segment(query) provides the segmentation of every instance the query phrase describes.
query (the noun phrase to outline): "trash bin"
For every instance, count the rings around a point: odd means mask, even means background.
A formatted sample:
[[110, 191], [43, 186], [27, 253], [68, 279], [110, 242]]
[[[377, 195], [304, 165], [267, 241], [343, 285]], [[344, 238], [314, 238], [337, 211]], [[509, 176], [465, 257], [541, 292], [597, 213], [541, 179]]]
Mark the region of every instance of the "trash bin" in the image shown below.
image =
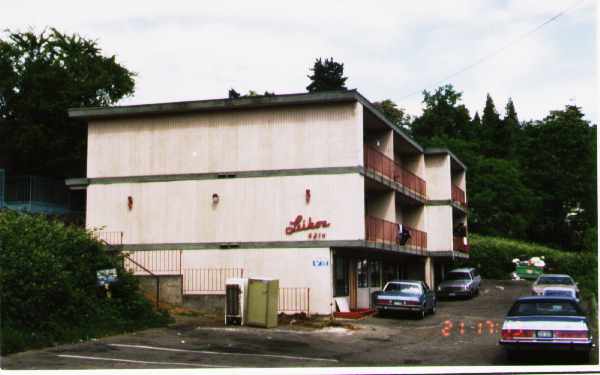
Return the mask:
[[269, 328], [276, 327], [278, 322], [277, 310], [278, 308], [278, 301], [279, 283], [277, 279], [263, 278], [250, 278], [248, 281], [248, 304], [246, 320], [246, 325]]
[[543, 271], [543, 267], [538, 267], [526, 261], [522, 262], [516, 263], [516, 268], [515, 273], [522, 279], [534, 280], [544, 273]]

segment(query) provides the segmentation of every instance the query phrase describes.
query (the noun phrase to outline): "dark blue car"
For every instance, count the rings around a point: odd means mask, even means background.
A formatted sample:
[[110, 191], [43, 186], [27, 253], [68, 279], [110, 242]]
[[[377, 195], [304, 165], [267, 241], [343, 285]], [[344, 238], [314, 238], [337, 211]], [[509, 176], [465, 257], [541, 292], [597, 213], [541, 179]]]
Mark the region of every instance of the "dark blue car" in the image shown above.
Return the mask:
[[374, 304], [380, 316], [382, 316], [389, 312], [398, 311], [410, 312], [415, 314], [420, 318], [424, 318], [427, 313], [435, 313], [437, 302], [435, 294], [424, 282], [411, 280], [401, 280], [397, 281], [390, 281], [385, 285], [383, 290], [374, 294]]

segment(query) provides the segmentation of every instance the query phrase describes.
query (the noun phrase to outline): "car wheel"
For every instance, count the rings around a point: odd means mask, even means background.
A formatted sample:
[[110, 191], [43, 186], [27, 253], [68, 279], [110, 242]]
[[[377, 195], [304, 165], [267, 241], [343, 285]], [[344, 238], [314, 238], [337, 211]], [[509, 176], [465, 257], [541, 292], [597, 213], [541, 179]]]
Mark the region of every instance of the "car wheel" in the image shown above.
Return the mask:
[[419, 319], [424, 319], [426, 314], [426, 311], [424, 307], [423, 309], [419, 311], [418, 316]]
[[506, 358], [508, 361], [513, 361], [518, 360], [518, 356], [515, 350], [509, 349], [507, 349], [505, 350]]
[[434, 302], [431, 309], [431, 314], [435, 314], [436, 312], [436, 310], [437, 302]]
[[381, 309], [377, 311], [377, 316], [380, 317], [386, 317], [387, 313], [387, 311], [381, 310]]
[[586, 364], [590, 362], [590, 351], [585, 351], [581, 353], [580, 354], [580, 360], [581, 362]]

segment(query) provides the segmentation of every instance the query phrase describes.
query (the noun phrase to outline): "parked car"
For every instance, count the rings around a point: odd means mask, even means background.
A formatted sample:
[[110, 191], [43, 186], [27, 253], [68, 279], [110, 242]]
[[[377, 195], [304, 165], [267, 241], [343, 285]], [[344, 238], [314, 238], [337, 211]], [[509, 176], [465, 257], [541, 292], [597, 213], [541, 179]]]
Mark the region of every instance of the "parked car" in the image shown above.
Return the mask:
[[481, 277], [478, 270], [474, 268], [460, 268], [458, 269], [454, 269], [447, 273], [445, 279], [437, 286], [437, 295], [440, 297], [454, 297], [461, 296], [472, 297], [479, 293], [481, 282]]
[[423, 319], [428, 312], [435, 313], [437, 305], [435, 293], [422, 281], [404, 280], [387, 282], [382, 291], [376, 292], [374, 296], [374, 303], [379, 315], [383, 316], [388, 312], [401, 311], [415, 313], [419, 317]]
[[543, 292], [543, 296], [554, 297], [552, 296], [561, 297], [559, 296], [572, 298], [579, 302], [578, 294], [574, 289], [567, 287], [550, 287], [548, 288], [544, 288]]
[[571, 298], [563, 297], [529, 296], [519, 298], [510, 309], [502, 326], [500, 343], [507, 351], [507, 355], [511, 358], [518, 352], [530, 350], [558, 350], [572, 352], [580, 352], [588, 361], [592, 343], [592, 335], [585, 315], [576, 301]]
[[[569, 275], [563, 274], [543, 274], [538, 277], [532, 286], [532, 295], [545, 295], [547, 289], [551, 290], [550, 295], [556, 295], [571, 296], [574, 292], [574, 297], [579, 301], [579, 290], [577, 284]], [[565, 291], [565, 289], [570, 289], [572, 292]]]

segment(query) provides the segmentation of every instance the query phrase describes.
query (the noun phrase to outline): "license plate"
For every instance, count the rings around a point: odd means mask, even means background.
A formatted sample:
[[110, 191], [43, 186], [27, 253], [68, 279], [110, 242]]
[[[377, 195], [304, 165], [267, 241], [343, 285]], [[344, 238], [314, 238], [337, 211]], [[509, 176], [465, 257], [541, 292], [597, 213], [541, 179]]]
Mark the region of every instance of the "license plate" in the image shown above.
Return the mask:
[[552, 338], [553, 336], [552, 331], [537, 331], [536, 336], [539, 338]]
[[394, 303], [392, 304], [397, 305], [402, 305], [403, 304], [402, 301], [394, 301]]
[[448, 296], [454, 296], [457, 294], [453, 293], [448, 293]]

